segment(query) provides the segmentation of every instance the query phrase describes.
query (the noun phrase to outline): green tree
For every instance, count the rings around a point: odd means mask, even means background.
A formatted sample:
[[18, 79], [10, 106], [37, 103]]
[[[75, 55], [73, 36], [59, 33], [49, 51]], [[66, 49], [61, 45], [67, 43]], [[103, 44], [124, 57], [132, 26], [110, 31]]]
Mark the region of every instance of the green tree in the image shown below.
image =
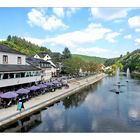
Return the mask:
[[71, 53], [69, 49], [70, 48], [65, 47], [63, 53], [62, 51], [63, 57], [64, 60], [71, 58]]
[[12, 35], [8, 35], [7, 40], [8, 41], [10, 42], [12, 37], [10, 36]]
[[74, 57], [67, 59], [64, 63], [64, 72], [68, 74], [74, 75], [78, 75], [79, 73], [80, 67], [81, 69], [83, 65], [83, 61], [79, 58], [72, 58]]

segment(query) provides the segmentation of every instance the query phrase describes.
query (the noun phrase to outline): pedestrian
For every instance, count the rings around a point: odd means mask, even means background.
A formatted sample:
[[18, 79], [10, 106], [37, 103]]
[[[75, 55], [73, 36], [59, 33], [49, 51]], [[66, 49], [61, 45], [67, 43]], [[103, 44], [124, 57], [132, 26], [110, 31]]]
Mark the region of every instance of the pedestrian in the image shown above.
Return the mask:
[[17, 111], [18, 109], [21, 113], [22, 107], [24, 109], [23, 99], [22, 101], [21, 98], [20, 98], [18, 102]]

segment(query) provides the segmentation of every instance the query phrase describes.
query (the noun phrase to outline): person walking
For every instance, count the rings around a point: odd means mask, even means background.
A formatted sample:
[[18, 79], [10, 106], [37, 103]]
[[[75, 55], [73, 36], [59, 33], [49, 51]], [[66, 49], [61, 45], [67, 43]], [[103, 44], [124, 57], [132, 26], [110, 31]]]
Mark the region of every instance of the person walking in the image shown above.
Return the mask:
[[21, 113], [22, 107], [24, 110], [24, 104], [22, 99], [20, 98], [18, 102], [17, 111], [18, 109]]

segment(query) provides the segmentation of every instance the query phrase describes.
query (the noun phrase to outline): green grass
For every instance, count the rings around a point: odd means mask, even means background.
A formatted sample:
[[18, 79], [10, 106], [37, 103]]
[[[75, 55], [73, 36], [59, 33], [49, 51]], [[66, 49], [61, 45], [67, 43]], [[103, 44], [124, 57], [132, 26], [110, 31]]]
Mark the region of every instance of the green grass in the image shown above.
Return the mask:
[[76, 54], [72, 54], [72, 57], [78, 57], [83, 60], [87, 62], [94, 61], [96, 63], [100, 64], [104, 64], [104, 63], [106, 59], [107, 58], [103, 58], [94, 56], [89, 56]]

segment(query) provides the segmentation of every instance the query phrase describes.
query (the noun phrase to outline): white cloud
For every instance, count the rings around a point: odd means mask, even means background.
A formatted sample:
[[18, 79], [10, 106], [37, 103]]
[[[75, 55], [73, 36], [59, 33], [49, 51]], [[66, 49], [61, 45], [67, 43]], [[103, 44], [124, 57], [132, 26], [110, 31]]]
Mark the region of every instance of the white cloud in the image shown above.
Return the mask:
[[140, 38], [138, 38], [133, 41], [135, 41], [135, 45], [140, 45]]
[[127, 39], [131, 39], [132, 37], [132, 35], [130, 33], [129, 35], [125, 35], [124, 38]]
[[116, 41], [117, 40], [113, 39], [121, 34], [117, 32], [110, 32], [112, 33], [108, 33], [105, 38], [105, 40], [109, 41], [107, 42], [115, 43]]
[[43, 10], [39, 9], [32, 9], [28, 14], [28, 21], [29, 25], [33, 26], [34, 25], [38, 26], [46, 30], [50, 30], [55, 29], [61, 28], [60, 27], [65, 29], [65, 28], [69, 27], [65, 25], [62, 20], [53, 15], [48, 16]]
[[129, 17], [128, 22], [129, 26], [132, 28], [140, 27], [140, 16], [135, 16], [130, 18]]
[[75, 13], [81, 8], [67, 8], [66, 13], [66, 15], [70, 17], [71, 16], [73, 16], [71, 15]]
[[92, 47], [94, 48], [77, 48], [75, 53], [79, 54], [83, 54], [93, 56], [100, 55], [101, 53], [105, 53], [109, 51], [108, 49], [105, 49], [97, 47]]
[[92, 23], [88, 25], [88, 28], [96, 28], [101, 27], [103, 26], [99, 23]]
[[62, 8], [53, 8], [53, 11], [58, 17], [62, 17], [63, 19], [64, 15], [64, 9]]
[[30, 42], [35, 44], [41, 46], [44, 44], [45, 44], [45, 39], [41, 39], [29, 37], [21, 37], [28, 41], [30, 41]]
[[136, 32], [140, 32], [140, 28], [136, 28], [135, 31]]
[[96, 41], [97, 40], [103, 39], [105, 34], [112, 31], [111, 30], [111, 29], [101, 27], [101, 25], [99, 24], [92, 24], [94, 23], [90, 24], [89, 23], [88, 27], [82, 30], [71, 32], [66, 33], [59, 35], [55, 37], [49, 38], [46, 39], [46, 43], [54, 43], [58, 45], [66, 46], [71, 47], [76, 47], [78, 45], [86, 43], [92, 43]]
[[91, 8], [91, 15], [94, 17], [100, 18], [106, 20], [111, 20], [123, 18], [127, 16], [128, 15], [128, 11], [131, 9], [125, 8]]

